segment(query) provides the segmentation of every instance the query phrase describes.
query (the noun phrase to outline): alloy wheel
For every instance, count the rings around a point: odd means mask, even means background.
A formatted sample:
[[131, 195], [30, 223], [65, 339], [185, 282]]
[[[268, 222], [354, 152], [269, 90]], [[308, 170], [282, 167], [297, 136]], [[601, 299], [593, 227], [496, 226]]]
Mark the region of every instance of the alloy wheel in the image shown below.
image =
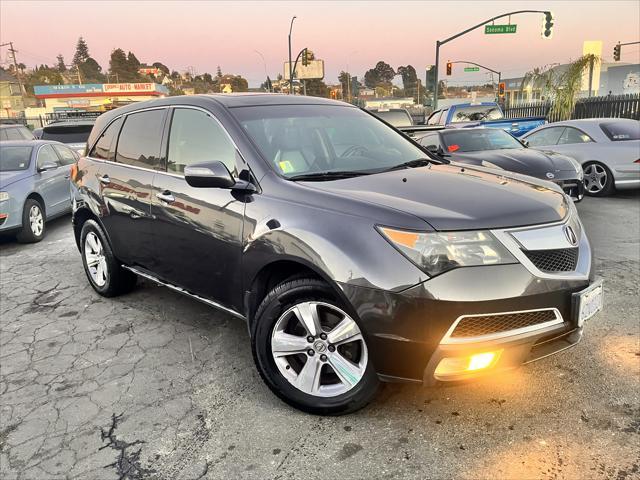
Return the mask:
[[99, 237], [94, 232], [90, 232], [85, 236], [84, 253], [87, 267], [90, 275], [93, 281], [97, 286], [101, 287], [106, 284], [108, 276], [108, 270], [102, 243]]
[[41, 210], [38, 205], [32, 205], [29, 211], [29, 220], [30, 228], [32, 232], [36, 237], [40, 237], [42, 235], [44, 228], [44, 218]]
[[603, 166], [596, 163], [588, 164], [584, 169], [584, 177], [585, 189], [590, 193], [598, 193], [605, 189], [607, 181], [607, 174], [606, 170]]
[[328, 303], [307, 301], [295, 305], [283, 313], [276, 322], [271, 338], [272, 355], [281, 374], [295, 387], [306, 394], [322, 397], [333, 397], [346, 393], [358, 384], [363, 377], [367, 368], [368, 356], [366, 344], [363, 336], [357, 324], [349, 315], [339, 308]]

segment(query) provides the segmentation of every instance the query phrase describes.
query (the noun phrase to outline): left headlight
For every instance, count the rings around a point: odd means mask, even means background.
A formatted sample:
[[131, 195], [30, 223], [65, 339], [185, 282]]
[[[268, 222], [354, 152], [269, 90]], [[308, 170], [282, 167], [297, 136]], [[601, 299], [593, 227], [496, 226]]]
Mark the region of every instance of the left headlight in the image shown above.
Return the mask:
[[0, 202], [4, 201], [9, 200], [10, 196], [8, 192], [0, 192]]
[[434, 276], [457, 267], [492, 265], [517, 263], [517, 261], [505, 247], [488, 231], [430, 232], [415, 232], [399, 230], [379, 226], [379, 230], [388, 241], [410, 260], [429, 275]]

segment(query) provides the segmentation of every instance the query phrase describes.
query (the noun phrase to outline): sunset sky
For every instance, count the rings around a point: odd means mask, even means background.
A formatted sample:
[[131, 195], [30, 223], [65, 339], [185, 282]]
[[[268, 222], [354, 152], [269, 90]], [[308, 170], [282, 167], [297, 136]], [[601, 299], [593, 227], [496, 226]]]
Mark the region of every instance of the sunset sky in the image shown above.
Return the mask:
[[[556, 19], [553, 40], [540, 39], [542, 15], [530, 14], [512, 17], [511, 23], [517, 23], [517, 35], [486, 35], [480, 29], [441, 48], [441, 60], [469, 60], [488, 65], [503, 72], [503, 77], [517, 76], [537, 66], [570, 60], [581, 55], [583, 40], [603, 40], [603, 60], [611, 62], [614, 43], [640, 40], [640, 1], [571, 1], [383, 2], [263, 2], [85, 1], [32, 2], [3, 0], [0, 4], [0, 43], [13, 41], [18, 60], [30, 68], [37, 64], [55, 64], [55, 56], [62, 52], [67, 62], [71, 62], [77, 37], [83, 35], [92, 55], [106, 71], [110, 53], [115, 47], [133, 51], [141, 62], [159, 61], [176, 70], [183, 71], [192, 66], [197, 73], [214, 72], [219, 64], [225, 73], [240, 74], [249, 80], [250, 86], [257, 86], [265, 79], [265, 67], [256, 50], [264, 55], [268, 74], [273, 78], [282, 71], [287, 54], [287, 38], [291, 16], [297, 16], [293, 29], [293, 48], [295, 53], [306, 46], [325, 62], [325, 82], [336, 83], [339, 71], [348, 69], [359, 78], [380, 59], [394, 67], [410, 64], [423, 76], [424, 66], [434, 62], [435, 42], [500, 13], [521, 9], [552, 10]], [[622, 61], [640, 63], [640, 50], [637, 45], [624, 48]], [[487, 78], [485, 73], [460, 74], [450, 78], [459, 82], [480, 82]], [[0, 62], [7, 67], [7, 48], [0, 49]]]

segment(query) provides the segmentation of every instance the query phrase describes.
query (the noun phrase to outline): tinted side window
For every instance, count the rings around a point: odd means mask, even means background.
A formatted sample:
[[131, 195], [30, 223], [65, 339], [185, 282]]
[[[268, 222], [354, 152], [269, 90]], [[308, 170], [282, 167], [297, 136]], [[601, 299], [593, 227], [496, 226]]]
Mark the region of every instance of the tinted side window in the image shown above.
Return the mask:
[[611, 141], [619, 141], [636, 140], [640, 139], [640, 122], [626, 121], [614, 121], [612, 122], [603, 123], [599, 126]]
[[546, 128], [530, 135], [525, 138], [529, 143], [530, 146], [541, 146], [556, 145], [565, 127], [553, 127], [551, 128]]
[[434, 146], [436, 148], [440, 147], [441, 145], [438, 134], [431, 134], [423, 137], [419, 140], [420, 144], [426, 147]]
[[119, 118], [109, 125], [99, 138], [92, 150], [89, 156], [100, 159], [114, 161], [115, 154], [114, 150], [115, 144], [114, 138], [115, 139], [122, 123], [122, 118]]
[[54, 151], [51, 145], [45, 145], [39, 149], [37, 160], [37, 167], [40, 168], [46, 163], [53, 163], [59, 166], [60, 165], [60, 161], [58, 157]]
[[217, 161], [222, 161], [233, 174], [236, 170], [236, 149], [224, 130], [215, 120], [202, 111], [190, 109], [176, 109], [174, 112], [169, 137], [167, 165], [167, 171], [175, 173], [183, 173], [185, 166], [198, 163]]
[[117, 162], [135, 166], [153, 169], [157, 169], [161, 167], [161, 163], [160, 152], [165, 110], [152, 110], [128, 115], [125, 120], [117, 142], [116, 159]]
[[75, 155], [69, 148], [59, 145], [55, 145], [54, 147], [60, 158], [61, 165], [69, 165], [75, 163], [77, 159]]
[[570, 144], [585, 143], [593, 141], [588, 135], [579, 130], [575, 128], [570, 127], [566, 127], [559, 139], [558, 144]]

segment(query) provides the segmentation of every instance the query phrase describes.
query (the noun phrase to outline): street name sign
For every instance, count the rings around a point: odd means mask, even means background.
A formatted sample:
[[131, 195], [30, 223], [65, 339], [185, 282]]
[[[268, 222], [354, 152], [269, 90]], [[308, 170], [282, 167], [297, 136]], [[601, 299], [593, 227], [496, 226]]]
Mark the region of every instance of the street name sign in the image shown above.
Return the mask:
[[497, 25], [491, 24], [493, 25], [485, 25], [485, 34], [512, 34], [516, 33], [517, 25], [515, 24]]
[[479, 67], [465, 67], [464, 70], [464, 72], [478, 72], [480, 70]]

